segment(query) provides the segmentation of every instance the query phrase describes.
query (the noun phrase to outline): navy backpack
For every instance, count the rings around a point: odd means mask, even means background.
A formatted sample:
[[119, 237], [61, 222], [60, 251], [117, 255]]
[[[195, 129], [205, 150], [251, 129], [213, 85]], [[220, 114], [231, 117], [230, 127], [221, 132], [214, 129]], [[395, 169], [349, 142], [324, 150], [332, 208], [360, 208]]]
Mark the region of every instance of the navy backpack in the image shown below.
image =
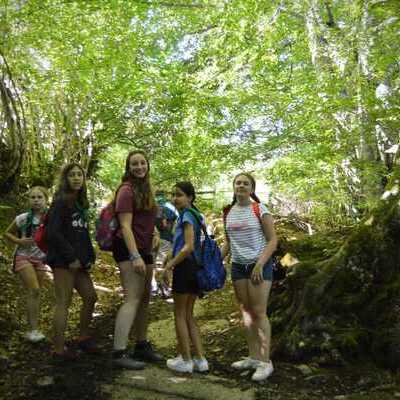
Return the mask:
[[191, 209], [187, 209], [194, 217], [199, 224], [204, 234], [204, 239], [201, 245], [201, 267], [197, 272], [197, 282], [200, 290], [206, 292], [221, 289], [224, 285], [226, 278], [226, 271], [224, 267], [221, 252], [217, 243], [217, 242], [208, 235], [206, 228], [195, 211]]

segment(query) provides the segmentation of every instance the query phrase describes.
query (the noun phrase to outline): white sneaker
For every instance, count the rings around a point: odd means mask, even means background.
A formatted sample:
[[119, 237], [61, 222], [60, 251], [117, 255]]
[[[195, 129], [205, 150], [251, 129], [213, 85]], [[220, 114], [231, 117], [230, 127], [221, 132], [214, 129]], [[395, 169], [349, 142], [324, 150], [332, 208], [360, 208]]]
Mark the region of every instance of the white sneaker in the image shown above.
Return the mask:
[[29, 331], [25, 334], [25, 338], [29, 341], [33, 343], [35, 343], [45, 339], [45, 335], [39, 331], [37, 330], [31, 330], [33, 331]]
[[245, 359], [238, 361], [235, 362], [231, 364], [231, 367], [238, 370], [257, 369], [259, 362], [249, 357], [246, 357]]
[[191, 360], [185, 360], [180, 356], [177, 357], [172, 359], [168, 359], [166, 363], [168, 368], [177, 372], [188, 373], [192, 373], [193, 371], [193, 361]]
[[167, 362], [169, 361], [175, 363], [180, 361], [184, 359], [183, 358], [181, 354], [178, 354], [178, 356], [174, 358], [170, 359], [167, 360]]
[[198, 359], [200, 358], [193, 358], [193, 370], [197, 372], [207, 372], [209, 371], [209, 367], [208, 362], [205, 358]]
[[266, 379], [272, 374], [274, 370], [273, 365], [271, 360], [267, 362], [263, 362], [259, 361], [256, 370], [252, 376], [251, 380], [256, 381], [262, 381]]

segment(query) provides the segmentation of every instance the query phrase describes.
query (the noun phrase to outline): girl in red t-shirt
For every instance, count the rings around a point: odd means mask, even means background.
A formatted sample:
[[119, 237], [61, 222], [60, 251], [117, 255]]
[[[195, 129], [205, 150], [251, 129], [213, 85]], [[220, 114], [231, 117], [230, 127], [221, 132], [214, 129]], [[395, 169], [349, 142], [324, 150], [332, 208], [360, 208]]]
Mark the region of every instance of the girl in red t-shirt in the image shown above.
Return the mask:
[[[151, 344], [147, 339], [148, 309], [153, 271], [153, 257], [152, 253], [157, 207], [151, 186], [149, 174], [150, 167], [149, 162], [144, 153], [140, 151], [131, 151], [126, 159], [125, 172], [115, 200], [115, 211], [119, 221], [120, 227], [113, 240], [113, 255], [119, 267], [121, 283], [124, 290], [124, 301], [117, 314], [115, 326], [113, 360], [114, 365], [130, 369], [142, 369], [145, 365], [144, 361], [156, 362], [162, 360], [161, 356], [153, 351]], [[137, 335], [137, 341], [133, 355], [127, 352], [128, 337], [134, 322]]]

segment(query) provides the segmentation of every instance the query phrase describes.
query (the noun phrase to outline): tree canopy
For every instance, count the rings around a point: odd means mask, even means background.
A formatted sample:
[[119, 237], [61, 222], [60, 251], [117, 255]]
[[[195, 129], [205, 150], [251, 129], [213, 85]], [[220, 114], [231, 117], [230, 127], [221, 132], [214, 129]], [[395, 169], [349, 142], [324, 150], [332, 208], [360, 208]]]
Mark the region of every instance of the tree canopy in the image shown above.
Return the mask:
[[342, 0], [274, 0], [267, 2], [252, 0], [69, 1], [55, 0], [2, 0], [0, 34], [1, 97], [0, 124], [0, 191], [4, 194], [35, 181], [50, 185], [59, 166], [70, 160], [79, 160], [93, 177], [102, 176], [111, 187], [122, 171], [117, 161], [131, 148], [142, 148], [151, 156], [154, 182], [168, 185], [179, 179], [191, 179], [198, 186], [214, 185], [223, 175], [240, 168], [251, 169], [263, 162], [261, 174], [272, 186], [274, 191], [301, 203], [304, 209], [327, 222], [358, 218], [378, 200], [397, 163], [399, 121], [398, 117], [400, 77], [399, 56], [400, 3], [396, 0], [358, 0], [350, 3]]

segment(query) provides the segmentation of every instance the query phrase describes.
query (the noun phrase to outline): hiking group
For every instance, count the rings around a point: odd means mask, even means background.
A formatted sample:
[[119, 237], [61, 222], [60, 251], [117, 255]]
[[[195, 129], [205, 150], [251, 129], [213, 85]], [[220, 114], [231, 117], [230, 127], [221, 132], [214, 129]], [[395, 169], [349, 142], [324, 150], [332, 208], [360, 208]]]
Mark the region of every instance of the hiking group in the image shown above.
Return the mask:
[[[132, 151], [127, 156], [123, 175], [112, 202], [100, 214], [96, 236], [100, 249], [111, 250], [118, 268], [123, 292], [123, 301], [116, 315], [113, 341], [112, 362], [115, 366], [130, 369], [143, 369], [147, 362], [163, 362], [163, 357], [154, 350], [147, 336], [149, 302], [154, 278], [155, 257], [163, 264], [163, 285], [171, 285], [174, 304], [174, 315], [177, 344], [175, 357], [165, 361], [169, 369], [182, 373], [207, 372], [209, 368], [194, 312], [195, 302], [206, 292], [223, 286], [225, 279], [223, 260], [230, 255], [232, 280], [235, 294], [242, 315], [248, 347], [248, 357], [233, 363], [232, 368], [239, 370], [253, 369], [252, 380], [263, 381], [274, 371], [270, 356], [271, 327], [265, 311], [272, 282], [272, 256], [278, 244], [271, 215], [255, 194], [255, 180], [249, 173], [240, 173], [233, 179], [233, 202], [223, 210], [225, 239], [221, 249], [207, 232], [203, 215], [195, 205], [196, 196], [195, 189], [190, 182], [177, 182], [172, 189], [171, 205], [160, 193], [154, 194], [150, 180], [150, 163], [143, 151]], [[29, 330], [26, 334], [26, 340], [37, 342], [46, 338], [38, 329], [40, 291], [45, 274], [51, 271], [54, 277], [55, 301], [53, 324], [54, 335], [52, 357], [60, 362], [77, 360], [77, 353], [66, 345], [65, 334], [74, 287], [82, 299], [80, 318], [80, 334], [74, 344], [82, 351], [95, 353], [98, 349], [89, 329], [97, 297], [90, 272], [95, 262], [95, 255], [88, 229], [88, 216], [89, 206], [84, 169], [77, 162], [64, 166], [51, 206], [47, 209], [48, 195], [45, 189], [38, 186], [31, 188], [29, 195], [29, 211], [17, 216], [3, 236], [16, 245], [13, 269], [21, 278], [26, 292]], [[129, 334], [134, 326], [137, 341], [132, 352], [128, 350]]]

